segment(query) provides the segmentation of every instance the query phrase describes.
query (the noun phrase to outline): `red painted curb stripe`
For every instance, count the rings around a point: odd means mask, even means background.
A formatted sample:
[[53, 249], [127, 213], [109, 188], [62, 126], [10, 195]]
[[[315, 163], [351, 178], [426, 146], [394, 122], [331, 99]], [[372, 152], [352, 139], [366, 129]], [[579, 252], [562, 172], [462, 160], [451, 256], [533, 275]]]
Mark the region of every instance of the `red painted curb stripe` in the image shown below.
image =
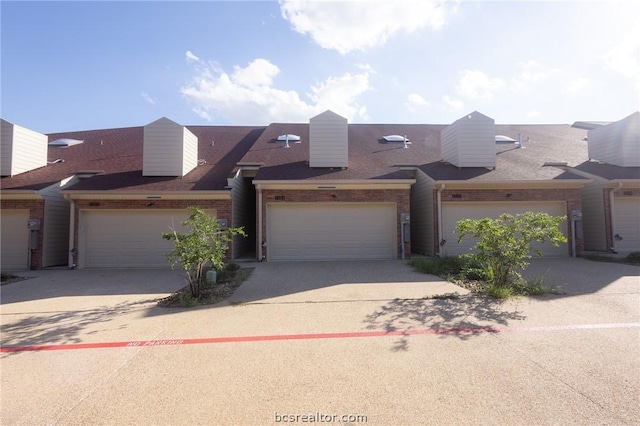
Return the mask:
[[43, 351], [93, 349], [133, 347], [168, 346], [206, 344], [233, 343], [271, 341], [302, 340], [379, 337], [392, 336], [429, 335], [456, 335], [490, 333], [560, 331], [598, 329], [627, 328], [640, 327], [640, 323], [613, 323], [609, 324], [590, 324], [551, 326], [527, 327], [504, 327], [500, 328], [492, 327], [455, 328], [405, 330], [349, 332], [335, 333], [322, 333], [279, 335], [237, 336], [189, 339], [175, 339], [88, 343], [43, 345], [5, 346], [0, 348], [0, 353], [30, 352]]

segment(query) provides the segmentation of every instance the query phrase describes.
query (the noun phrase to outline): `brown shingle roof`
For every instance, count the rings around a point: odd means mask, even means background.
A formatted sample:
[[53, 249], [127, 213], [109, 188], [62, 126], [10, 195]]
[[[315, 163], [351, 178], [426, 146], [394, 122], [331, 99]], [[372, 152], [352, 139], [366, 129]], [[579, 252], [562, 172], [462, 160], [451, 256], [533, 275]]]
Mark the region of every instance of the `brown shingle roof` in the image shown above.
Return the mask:
[[[198, 158], [206, 160], [206, 164], [199, 166], [183, 177], [146, 177], [142, 175], [143, 153], [143, 127], [138, 127], [59, 133], [48, 135], [50, 141], [62, 138], [81, 139], [84, 143], [66, 148], [48, 148], [48, 160], [52, 162], [58, 159], [65, 160], [32, 171], [11, 177], [1, 178], [0, 183], [1, 190], [38, 190], [60, 181], [79, 172], [90, 170], [103, 172], [88, 179], [84, 179], [67, 189], [76, 190], [155, 191], [222, 190], [227, 184], [227, 178], [238, 162], [251, 146], [265, 127], [225, 126], [187, 126], [188, 129], [198, 137]], [[214, 147], [210, 142], [215, 141]]]
[[[348, 132], [349, 146], [349, 165], [347, 169], [313, 169], [308, 166], [309, 154], [309, 126], [305, 124], [293, 124], [277, 123], [269, 126], [241, 161], [245, 163], [261, 163], [256, 180], [279, 180], [406, 179], [408, 175], [400, 170], [400, 166], [416, 166], [436, 180], [493, 181], [524, 180], [581, 179], [557, 168], [542, 166], [548, 162], [566, 162], [570, 165], [578, 165], [587, 159], [586, 131], [566, 125], [495, 125], [496, 133], [518, 140], [518, 133], [522, 134], [525, 148], [519, 148], [512, 144], [496, 144], [497, 164], [495, 169], [479, 168], [459, 168], [440, 160], [440, 132], [448, 126], [442, 125], [399, 124], [350, 124]], [[301, 135], [302, 144], [292, 144], [290, 149], [284, 149], [284, 142], [277, 142], [276, 138], [285, 133]], [[402, 142], [386, 143], [382, 137], [391, 134], [406, 135], [411, 142], [408, 149], [404, 149]]]

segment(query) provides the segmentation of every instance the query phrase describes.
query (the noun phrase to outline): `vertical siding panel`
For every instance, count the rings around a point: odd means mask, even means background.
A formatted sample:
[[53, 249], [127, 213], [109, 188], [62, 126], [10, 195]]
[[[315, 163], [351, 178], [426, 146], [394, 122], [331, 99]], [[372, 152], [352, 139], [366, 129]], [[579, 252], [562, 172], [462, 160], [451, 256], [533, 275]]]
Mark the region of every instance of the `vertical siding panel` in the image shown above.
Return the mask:
[[46, 166], [47, 160], [48, 138], [44, 135], [17, 125], [2, 120], [2, 127], [1, 136], [2, 153], [1, 174], [4, 176], [12, 176]]
[[144, 127], [143, 176], [183, 176], [197, 166], [197, 137], [186, 128], [166, 118], [162, 118]]
[[[251, 192], [249, 187], [250, 183], [248, 183], [240, 172], [234, 178], [231, 183], [232, 189], [232, 227], [244, 227], [246, 232], [250, 226], [250, 222], [255, 222], [254, 212], [251, 208], [251, 201], [250, 203]], [[249, 252], [253, 251], [254, 242], [250, 238], [237, 235], [233, 237], [232, 258], [238, 258]]]
[[584, 186], [581, 191], [582, 199], [582, 213], [583, 211], [582, 221], [585, 250], [596, 250], [603, 251], [607, 250], [605, 216], [605, 210], [603, 192], [604, 183], [599, 181], [590, 183]]
[[310, 124], [309, 128], [310, 136], [310, 167], [348, 167], [348, 124], [347, 119], [336, 114], [330, 111], [327, 111], [319, 115], [310, 119]]
[[640, 166], [640, 144], [637, 143], [640, 138], [640, 112], [637, 112], [619, 121], [608, 125], [593, 129], [588, 132], [588, 154], [589, 158], [624, 167], [636, 167]]
[[55, 184], [38, 192], [43, 196], [45, 201], [43, 234], [43, 254], [42, 267], [65, 265], [68, 261], [69, 239], [70, 204], [58, 191], [60, 188], [61, 184]]
[[496, 163], [495, 132], [494, 120], [479, 113], [475, 112], [458, 120], [443, 130], [441, 134], [442, 152], [442, 159], [458, 167], [494, 167]]
[[433, 210], [433, 197], [434, 181], [423, 172], [418, 170], [416, 176], [416, 183], [412, 186], [410, 204], [411, 202], [411, 248], [414, 253], [429, 255], [434, 255], [433, 244], [434, 237]]
[[13, 124], [4, 120], [0, 120], [0, 175], [5, 176], [12, 176], [11, 168], [12, 160]]

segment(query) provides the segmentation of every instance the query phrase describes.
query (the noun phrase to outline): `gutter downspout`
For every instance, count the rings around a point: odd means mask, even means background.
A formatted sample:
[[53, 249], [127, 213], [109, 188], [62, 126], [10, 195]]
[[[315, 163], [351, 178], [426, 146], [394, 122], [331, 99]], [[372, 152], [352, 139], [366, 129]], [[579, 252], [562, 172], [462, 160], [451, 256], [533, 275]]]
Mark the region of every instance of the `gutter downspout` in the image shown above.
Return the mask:
[[438, 246], [438, 250], [436, 254], [439, 257], [441, 257], [441, 250], [442, 244], [440, 243], [443, 239], [443, 234], [442, 236], [443, 231], [442, 216], [442, 193], [445, 188], [445, 184], [443, 182], [437, 192], [437, 209], [438, 229], [438, 233], [439, 241], [437, 241]]
[[75, 238], [75, 202], [68, 194], [64, 194], [64, 198], [70, 202], [70, 217], [69, 222], [70, 226], [69, 233], [69, 245], [68, 264], [68, 268], [71, 269], [75, 268], [74, 260]]
[[260, 184], [258, 184], [258, 244], [258, 260], [260, 263], [263, 259], [263, 198], [262, 189]]
[[616, 230], [615, 221], [614, 194], [622, 188], [622, 182], [618, 182], [618, 186], [612, 189], [609, 194], [610, 200], [610, 207], [611, 227], [611, 231], [612, 245], [611, 249], [615, 252], [617, 252], [616, 247], [615, 239], [615, 235], [617, 235]]

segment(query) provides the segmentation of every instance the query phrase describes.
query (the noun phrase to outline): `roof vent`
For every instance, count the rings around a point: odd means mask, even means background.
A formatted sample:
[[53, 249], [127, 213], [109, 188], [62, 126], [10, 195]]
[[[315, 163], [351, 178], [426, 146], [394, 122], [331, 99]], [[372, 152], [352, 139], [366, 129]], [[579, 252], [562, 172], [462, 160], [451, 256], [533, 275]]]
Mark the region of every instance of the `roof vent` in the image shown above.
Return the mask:
[[286, 135], [282, 135], [278, 136], [277, 140], [280, 141], [287, 141], [291, 142], [300, 143], [301, 139], [299, 135], [291, 134], [284, 134]]
[[47, 144], [51, 147], [68, 147], [76, 145], [84, 143], [83, 142], [83, 140], [80, 140], [68, 138], [62, 138], [50, 142]]
[[498, 143], [512, 143], [516, 142], [516, 140], [504, 135], [496, 135], [495, 138], [495, 142]]
[[391, 143], [400, 142], [404, 143], [404, 148], [408, 148], [408, 144], [411, 144], [410, 140], [408, 139], [406, 135], [399, 135], [396, 134], [392, 135], [388, 135], [383, 137], [383, 138], [387, 143]]

